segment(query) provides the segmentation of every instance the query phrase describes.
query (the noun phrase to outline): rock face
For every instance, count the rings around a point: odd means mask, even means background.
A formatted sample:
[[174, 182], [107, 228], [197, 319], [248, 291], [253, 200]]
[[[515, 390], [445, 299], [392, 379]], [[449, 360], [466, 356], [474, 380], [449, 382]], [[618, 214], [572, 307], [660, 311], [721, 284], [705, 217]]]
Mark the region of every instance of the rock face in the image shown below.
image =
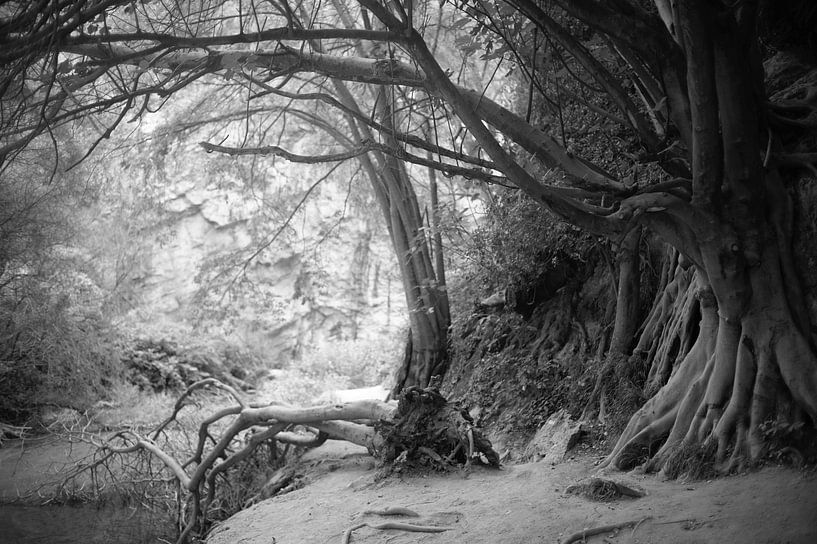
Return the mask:
[[363, 340], [398, 334], [405, 321], [405, 304], [395, 260], [386, 233], [364, 186], [351, 191], [349, 184], [327, 183], [311, 193], [309, 175], [298, 174], [290, 164], [281, 177], [289, 181], [285, 191], [269, 183], [259, 192], [249, 191], [242, 183], [215, 180], [207, 163], [191, 165], [178, 159], [163, 165], [163, 181], [156, 211], [159, 220], [150, 229], [149, 241], [128, 281], [128, 290], [141, 319], [155, 327], [159, 324], [194, 323], [208, 332], [234, 338], [262, 349], [268, 362], [283, 364], [309, 349], [339, 340]]

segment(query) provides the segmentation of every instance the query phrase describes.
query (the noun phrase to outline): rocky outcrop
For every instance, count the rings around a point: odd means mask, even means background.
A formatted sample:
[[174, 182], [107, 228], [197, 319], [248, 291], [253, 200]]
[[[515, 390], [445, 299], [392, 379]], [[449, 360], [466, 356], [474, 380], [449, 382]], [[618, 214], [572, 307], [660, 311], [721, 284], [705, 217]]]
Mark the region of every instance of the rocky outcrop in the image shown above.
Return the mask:
[[164, 187], [158, 224], [154, 226], [149, 247], [129, 278], [132, 304], [151, 322], [190, 323], [258, 347], [273, 366], [280, 366], [310, 348], [338, 340], [352, 340], [396, 333], [405, 321], [404, 299], [388, 240], [370, 206], [356, 205], [344, 191], [329, 184], [306, 202], [287, 223], [299, 199], [278, 197], [280, 209], [274, 214], [263, 208], [264, 199], [233, 186], [196, 178], [180, 170], [185, 177]]

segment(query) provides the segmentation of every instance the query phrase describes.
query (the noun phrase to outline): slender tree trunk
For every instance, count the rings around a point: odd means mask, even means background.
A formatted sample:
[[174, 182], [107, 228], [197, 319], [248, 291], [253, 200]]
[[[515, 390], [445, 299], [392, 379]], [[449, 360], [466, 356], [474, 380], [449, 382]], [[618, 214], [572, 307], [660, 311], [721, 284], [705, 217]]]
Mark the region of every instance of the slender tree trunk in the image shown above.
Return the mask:
[[[447, 338], [450, 316], [448, 296], [444, 286], [444, 272], [441, 266], [436, 272], [428, 239], [423, 232], [423, 223], [417, 196], [405, 165], [401, 160], [379, 153], [372, 153], [361, 158], [388, 227], [391, 243], [398, 262], [409, 315], [409, 329], [403, 359], [397, 374], [394, 389], [395, 395], [408, 386], [428, 387], [431, 377], [444, 374], [447, 367]], [[376, 114], [386, 130], [382, 135], [385, 144], [399, 150], [400, 145], [387, 129], [394, 124], [394, 113], [392, 109], [393, 88], [379, 87], [375, 93]], [[358, 142], [364, 137], [375, 142], [374, 136], [368, 127], [347, 115], [347, 119]], [[335, 85], [345, 105], [360, 111], [357, 102], [342, 82], [336, 80]], [[338, 2], [333, 2], [345, 26], [350, 29], [356, 26], [346, 8]], [[434, 258], [442, 262], [442, 240], [433, 251]], [[359, 42], [356, 47], [361, 58], [369, 55]], [[432, 198], [436, 198], [436, 192], [432, 191]], [[436, 202], [431, 205], [436, 209]]]
[[[392, 157], [383, 157], [385, 168], [382, 175], [390, 196], [393, 231], [392, 239], [400, 264], [409, 315], [410, 330], [403, 362], [398, 372], [394, 390], [396, 394], [408, 386], [428, 387], [432, 377], [443, 375], [447, 367], [447, 335], [450, 322], [450, 314], [447, 293], [437, 278], [428, 237], [424, 234], [420, 208], [404, 163]], [[391, 102], [393, 88], [381, 88], [377, 101], [380, 120], [387, 129], [394, 123]], [[387, 131], [383, 134], [387, 144], [396, 148], [400, 145]], [[441, 257], [441, 243], [436, 253]]]
[[638, 325], [640, 305], [640, 270], [639, 247], [641, 239], [641, 229], [637, 228], [630, 231], [625, 237], [618, 250], [618, 282], [615, 321], [609, 351], [616, 354], [627, 354], [635, 336]]
[[[429, 188], [431, 207], [431, 218], [432, 246], [437, 277], [440, 288], [445, 290], [446, 286], [445, 263], [443, 248], [441, 227], [440, 222], [440, 210], [438, 196], [436, 169], [428, 168], [429, 182]], [[429, 159], [432, 159], [432, 155], [429, 151]]]
[[[616, 264], [617, 275], [616, 288], [616, 302], [613, 331], [607, 353], [601, 369], [596, 377], [594, 388], [580, 418], [586, 420], [595, 418], [602, 423], [607, 423], [607, 414], [608, 396], [622, 395], [621, 386], [633, 388], [621, 383], [622, 380], [629, 380], [629, 376], [624, 376], [629, 368], [628, 357], [639, 324], [640, 302], [640, 264], [639, 249], [642, 233], [641, 228], [634, 228], [624, 237], [617, 251]], [[599, 349], [604, 349], [604, 341]]]

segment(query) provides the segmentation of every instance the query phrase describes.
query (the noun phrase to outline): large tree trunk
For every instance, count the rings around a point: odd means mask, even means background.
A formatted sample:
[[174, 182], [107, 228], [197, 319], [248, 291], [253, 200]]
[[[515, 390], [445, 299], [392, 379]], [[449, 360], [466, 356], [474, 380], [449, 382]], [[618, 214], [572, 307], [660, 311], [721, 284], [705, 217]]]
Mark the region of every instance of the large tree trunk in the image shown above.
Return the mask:
[[670, 476], [740, 468], [767, 456], [770, 445], [783, 446], [785, 442], [770, 440], [780, 430], [806, 429], [813, 433], [817, 422], [817, 360], [808, 339], [809, 323], [792, 257], [791, 206], [779, 173], [768, 157], [774, 145], [772, 131], [766, 127], [762, 73], [756, 49], [752, 9], [719, 8], [700, 1], [681, 4], [674, 16], [686, 57], [689, 101], [691, 109], [692, 200], [687, 205], [665, 195], [655, 197], [666, 205], [648, 208], [644, 222], [654, 227], [692, 263], [693, 278], [676, 265], [676, 277], [667, 284], [674, 287], [671, 312], [659, 307], [645, 327], [639, 347], [657, 344], [647, 387], [661, 389], [634, 415], [606, 463], [627, 469], [643, 463], [646, 469], [662, 469]]
[[[397, 394], [404, 389], [412, 386], [425, 387], [429, 385], [436, 385], [448, 369], [447, 331], [441, 331], [434, 321], [421, 323], [416, 327], [420, 332], [420, 336], [415, 336], [415, 329], [413, 325], [409, 330], [402, 362], [398, 372], [393, 394]], [[415, 344], [415, 338], [420, 339]]]
[[406, 387], [427, 387], [432, 377], [443, 374], [446, 370], [447, 354], [447, 336], [450, 323], [450, 313], [447, 293], [443, 286], [439, 284], [433, 264], [428, 239], [423, 232], [422, 221], [416, 196], [403, 163], [393, 158], [381, 157], [386, 166], [377, 180], [378, 186], [377, 191], [383, 195], [384, 209], [388, 206], [387, 218], [391, 241], [399, 264], [409, 317], [409, 332], [404, 359], [398, 372], [394, 389], [395, 396]]

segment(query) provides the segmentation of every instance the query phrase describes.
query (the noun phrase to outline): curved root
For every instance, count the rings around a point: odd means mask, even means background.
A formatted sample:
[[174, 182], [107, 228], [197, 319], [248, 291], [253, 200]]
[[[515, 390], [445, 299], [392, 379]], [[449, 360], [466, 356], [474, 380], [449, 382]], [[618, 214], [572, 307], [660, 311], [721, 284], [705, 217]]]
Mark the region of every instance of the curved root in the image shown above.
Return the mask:
[[[769, 432], [802, 424], [808, 417], [813, 425], [805, 427], [813, 433], [817, 415], [817, 362], [808, 342], [794, 322], [786, 297], [779, 296], [780, 267], [765, 262], [751, 271], [752, 301], [751, 307], [741, 310], [739, 319], [719, 315], [711, 295], [701, 297], [700, 331], [694, 344], [663, 386], [633, 417], [611, 453], [602, 465], [630, 469], [644, 462], [645, 470], [663, 470], [667, 476], [674, 477], [684, 474], [709, 477], [714, 473], [744, 470], [769, 454]], [[775, 447], [781, 448], [789, 445], [782, 439]], [[774, 261], [775, 253], [770, 250], [770, 261]]]
[[620, 523], [607, 525], [588, 529], [584, 529], [573, 534], [561, 541], [561, 544], [571, 544], [575, 542], [585, 541], [588, 537], [609, 532], [616, 531], [629, 526], [634, 526], [633, 533], [644, 522], [652, 518], [649, 516], [637, 521], [631, 521]]
[[448, 531], [453, 529], [452, 527], [432, 526], [417, 525], [398, 522], [387, 522], [379, 524], [375, 524], [364, 522], [346, 529], [343, 534], [341, 544], [348, 544], [354, 531], [365, 526], [379, 530], [397, 530], [413, 532], [435, 533]]

